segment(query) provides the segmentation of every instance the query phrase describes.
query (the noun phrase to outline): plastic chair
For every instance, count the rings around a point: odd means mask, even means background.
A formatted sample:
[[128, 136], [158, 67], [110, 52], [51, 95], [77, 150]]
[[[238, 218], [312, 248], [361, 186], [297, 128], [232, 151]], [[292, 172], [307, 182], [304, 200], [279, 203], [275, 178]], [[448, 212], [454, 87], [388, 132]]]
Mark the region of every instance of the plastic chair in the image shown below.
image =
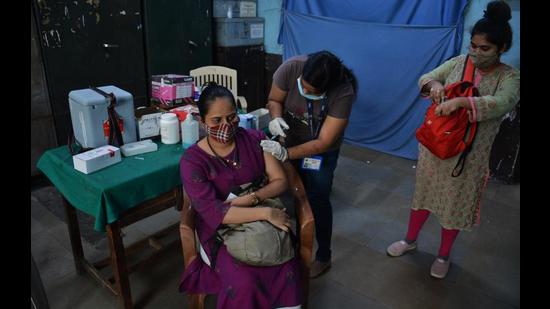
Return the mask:
[[195, 85], [201, 87], [205, 84], [212, 81], [227, 88], [232, 92], [240, 107], [245, 113], [247, 109], [247, 103], [246, 99], [242, 96], [238, 96], [237, 87], [238, 89], [237, 76], [237, 71], [233, 69], [221, 66], [204, 66], [190, 71], [190, 76], [194, 77]]

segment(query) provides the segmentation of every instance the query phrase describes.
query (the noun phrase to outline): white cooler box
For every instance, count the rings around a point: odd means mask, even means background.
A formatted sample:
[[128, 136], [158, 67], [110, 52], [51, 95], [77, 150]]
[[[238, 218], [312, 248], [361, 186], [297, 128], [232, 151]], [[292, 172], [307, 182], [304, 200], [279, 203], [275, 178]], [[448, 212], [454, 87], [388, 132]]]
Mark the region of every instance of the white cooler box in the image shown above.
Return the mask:
[[[109, 105], [109, 100], [99, 93], [89, 88], [88, 89], [74, 90], [69, 93], [69, 103], [71, 119], [75, 138], [84, 148], [96, 148], [108, 144], [108, 135], [106, 136], [104, 129], [104, 122], [108, 120], [108, 115], [107, 108]], [[133, 96], [128, 92], [114, 86], [97, 87], [107, 93], [113, 93], [116, 98], [115, 112], [122, 118], [123, 124], [122, 136], [124, 144], [137, 141], [134, 111]]]

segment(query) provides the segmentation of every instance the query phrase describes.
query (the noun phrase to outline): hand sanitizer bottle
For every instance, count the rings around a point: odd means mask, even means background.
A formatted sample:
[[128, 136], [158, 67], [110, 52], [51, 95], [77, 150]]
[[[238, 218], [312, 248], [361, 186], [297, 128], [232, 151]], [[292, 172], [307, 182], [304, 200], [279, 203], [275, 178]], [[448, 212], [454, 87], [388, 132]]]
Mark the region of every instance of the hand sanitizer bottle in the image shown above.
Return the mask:
[[188, 148], [198, 141], [199, 137], [199, 125], [197, 121], [193, 119], [193, 115], [190, 113], [188, 113], [186, 119], [181, 123], [182, 139], [182, 144], [184, 148]]

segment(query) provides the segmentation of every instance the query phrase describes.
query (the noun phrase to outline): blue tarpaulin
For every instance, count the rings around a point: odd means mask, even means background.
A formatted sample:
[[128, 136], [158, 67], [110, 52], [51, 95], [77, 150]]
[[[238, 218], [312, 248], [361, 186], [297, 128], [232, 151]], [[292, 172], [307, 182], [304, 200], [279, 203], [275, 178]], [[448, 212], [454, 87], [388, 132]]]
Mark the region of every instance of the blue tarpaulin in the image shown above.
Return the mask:
[[362, 1], [358, 0], [338, 1], [299, 1], [287, 0], [283, 5], [280, 41], [283, 45], [283, 58], [287, 59], [292, 56], [326, 49], [340, 57], [355, 73], [358, 83], [358, 94], [345, 135], [346, 142], [411, 159], [417, 159], [418, 150], [415, 132], [422, 121], [429, 101], [420, 98], [417, 83], [419, 77], [458, 53], [461, 47], [463, 11], [467, 0], [431, 1], [404, 1], [390, 0]]

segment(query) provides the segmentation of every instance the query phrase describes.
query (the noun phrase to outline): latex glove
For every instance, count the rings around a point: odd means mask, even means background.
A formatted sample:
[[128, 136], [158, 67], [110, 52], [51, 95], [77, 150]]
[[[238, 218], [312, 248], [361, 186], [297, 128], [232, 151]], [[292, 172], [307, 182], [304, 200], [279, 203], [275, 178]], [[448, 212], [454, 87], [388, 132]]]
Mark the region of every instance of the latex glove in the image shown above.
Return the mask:
[[275, 118], [269, 122], [269, 130], [271, 134], [275, 136], [277, 135], [281, 136], [286, 137], [286, 135], [283, 130], [288, 130], [289, 128], [288, 124], [284, 121], [284, 119], [280, 117]]
[[275, 141], [267, 140], [261, 140], [260, 145], [263, 149], [263, 151], [271, 153], [274, 157], [282, 162], [285, 162], [288, 158], [288, 150], [279, 143]]

